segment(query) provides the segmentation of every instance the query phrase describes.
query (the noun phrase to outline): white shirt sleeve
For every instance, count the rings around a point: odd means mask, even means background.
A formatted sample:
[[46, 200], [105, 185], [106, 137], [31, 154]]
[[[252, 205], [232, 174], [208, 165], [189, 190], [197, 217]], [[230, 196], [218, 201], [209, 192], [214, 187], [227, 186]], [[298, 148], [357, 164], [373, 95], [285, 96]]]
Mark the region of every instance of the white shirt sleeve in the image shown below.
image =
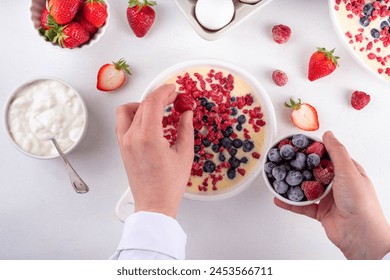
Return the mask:
[[390, 252], [384, 256], [383, 260], [390, 260]]
[[163, 214], [151, 212], [143, 212], [142, 211], [130, 215], [125, 222], [121, 240], [116, 253], [109, 259], [120, 260], [131, 259], [135, 260], [158, 259], [168, 260], [185, 259], [185, 249], [187, 236], [186, 235], [176, 220]]

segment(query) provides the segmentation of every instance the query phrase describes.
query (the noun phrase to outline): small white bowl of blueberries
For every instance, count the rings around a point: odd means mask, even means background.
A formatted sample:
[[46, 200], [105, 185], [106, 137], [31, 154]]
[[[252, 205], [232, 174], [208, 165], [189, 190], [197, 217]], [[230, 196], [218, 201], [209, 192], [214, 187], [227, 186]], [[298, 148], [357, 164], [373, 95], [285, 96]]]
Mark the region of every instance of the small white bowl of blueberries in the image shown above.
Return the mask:
[[334, 175], [334, 168], [329, 156], [324, 145], [320, 139], [302, 134], [294, 134], [279, 139], [267, 150], [266, 154], [263, 158], [263, 176], [267, 186], [277, 199], [291, 205], [303, 206], [315, 203], [322, 199], [330, 192]]

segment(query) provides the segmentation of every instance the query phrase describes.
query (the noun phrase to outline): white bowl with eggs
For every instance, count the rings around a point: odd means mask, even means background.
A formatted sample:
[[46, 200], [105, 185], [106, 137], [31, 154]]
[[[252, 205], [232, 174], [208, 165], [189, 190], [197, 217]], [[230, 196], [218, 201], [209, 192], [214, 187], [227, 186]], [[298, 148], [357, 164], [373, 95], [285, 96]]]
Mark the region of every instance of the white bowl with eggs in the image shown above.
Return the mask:
[[87, 108], [80, 94], [71, 86], [67, 83], [59, 79], [51, 77], [42, 77], [27, 82], [18, 87], [9, 97], [5, 104], [4, 113], [4, 127], [12, 145], [19, 151], [24, 154], [37, 159], [50, 159], [60, 157], [50, 138], [55, 138], [64, 153], [69, 153], [75, 149], [85, 136], [88, 124], [88, 115]]
[[192, 0], [175, 0], [176, 4], [195, 31], [199, 36], [206, 40], [215, 40], [223, 36], [228, 31], [236, 27], [269, 3], [274, 0]]

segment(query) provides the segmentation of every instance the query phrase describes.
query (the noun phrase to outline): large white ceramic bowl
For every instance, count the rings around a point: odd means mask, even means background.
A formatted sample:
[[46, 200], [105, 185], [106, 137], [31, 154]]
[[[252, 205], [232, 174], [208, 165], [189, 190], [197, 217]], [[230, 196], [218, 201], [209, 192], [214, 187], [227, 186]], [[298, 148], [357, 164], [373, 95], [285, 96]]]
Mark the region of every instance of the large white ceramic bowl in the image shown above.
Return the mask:
[[[186, 70], [198, 67], [215, 68], [223, 69], [235, 76], [239, 77], [245, 81], [253, 90], [253, 94], [257, 96], [266, 122], [266, 135], [263, 147], [263, 151], [272, 144], [272, 140], [276, 133], [276, 119], [274, 109], [271, 101], [267, 93], [257, 79], [248, 72], [236, 65], [223, 61], [211, 59], [198, 59], [183, 62], [175, 65], [165, 70], [154, 79], [145, 90], [143, 94], [142, 99], [160, 85], [165, 84], [168, 79], [181, 73]], [[238, 194], [250, 186], [251, 183], [258, 177], [261, 172], [262, 167], [261, 160], [258, 160], [253, 170], [249, 173], [236, 185], [225, 190], [212, 191], [198, 193], [190, 192], [185, 192], [185, 198], [196, 200], [206, 201], [224, 199], [232, 197]]]
[[42, 11], [46, 4], [46, 0], [31, 0], [31, 6], [30, 8], [32, 25], [34, 30], [37, 34], [39, 36], [45, 41], [49, 44], [56, 48], [66, 50], [73, 50], [82, 49], [93, 46], [95, 44], [103, 37], [109, 23], [110, 13], [109, 8], [109, 4], [107, 0], [105, 2], [107, 9], [108, 16], [104, 25], [98, 29], [97, 33], [92, 36], [89, 41], [85, 43], [78, 47], [71, 49], [61, 47], [57, 44], [55, 44], [49, 41], [39, 32], [39, 28], [41, 27], [41, 23], [40, 19]]
[[29, 152], [25, 150], [16, 143], [10, 131], [9, 112], [10, 106], [14, 99], [16, 95], [24, 89], [38, 82], [49, 80], [58, 82], [64, 85], [73, 91], [77, 97], [78, 100], [81, 105], [83, 113], [84, 121], [81, 132], [77, 138], [72, 146], [62, 152], [66, 153], [65, 154], [69, 153], [75, 149], [82, 141], [86, 133], [88, 125], [88, 113], [86, 105], [81, 96], [72, 86], [65, 82], [57, 78], [51, 77], [42, 77], [24, 83], [12, 92], [5, 103], [3, 121], [4, 119], [4, 127], [10, 141], [13, 146], [19, 151], [24, 154], [33, 158], [40, 159], [50, 159], [59, 157], [61, 155], [57, 154], [44, 156], [37, 155]]
[[[272, 185], [270, 183], [266, 173], [263, 168], [262, 175], [263, 173], [263, 178], [267, 187], [276, 198], [288, 204], [298, 206], [304, 206], [309, 205], [315, 203], [319, 201], [327, 195], [330, 191], [332, 187], [332, 182], [328, 185], [326, 187], [323, 194], [318, 198], [314, 200], [307, 200], [295, 202], [286, 198], [280, 194], [276, 192]], [[268, 160], [267, 157], [269, 150], [277, 146], [281, 140], [289, 138], [290, 139], [291, 139], [293, 135], [287, 135], [278, 139], [269, 146], [264, 154], [262, 161], [262, 165], [263, 167]], [[311, 140], [314, 141], [322, 142], [322, 140], [314, 136], [305, 135]]]
[[[351, 39], [346, 36], [346, 32], [343, 28], [339, 18], [335, 9], [335, 0], [328, 0], [329, 6], [329, 14], [335, 30], [342, 43], [346, 49], [357, 63], [363, 68], [369, 72], [375, 77], [380, 79], [385, 82], [390, 83], [390, 76], [385, 79], [385, 76], [378, 73], [377, 69], [374, 68], [368, 65], [368, 60], [363, 56], [363, 52], [362, 54], [359, 49], [354, 50], [353, 46], [349, 42]], [[385, 68], [387, 67], [390, 68], [390, 60], [388, 60], [386, 66], [382, 66]], [[362, 28], [362, 26], [357, 26], [353, 29]], [[373, 47], [373, 52], [377, 48]], [[388, 48], [390, 54], [390, 45]], [[383, 50], [384, 48], [382, 45], [381, 47]], [[367, 55], [365, 52], [364, 54], [366, 57]], [[367, 35], [370, 36], [372, 35]]]

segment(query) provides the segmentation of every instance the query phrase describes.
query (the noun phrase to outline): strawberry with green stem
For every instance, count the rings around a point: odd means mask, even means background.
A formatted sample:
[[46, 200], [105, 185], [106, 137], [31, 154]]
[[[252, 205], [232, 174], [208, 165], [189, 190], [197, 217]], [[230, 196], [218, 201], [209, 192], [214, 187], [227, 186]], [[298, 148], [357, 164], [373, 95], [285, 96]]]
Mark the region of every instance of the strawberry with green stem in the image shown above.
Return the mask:
[[49, 0], [48, 3], [48, 10], [53, 17], [54, 21], [59, 24], [63, 25], [69, 23], [73, 20], [77, 13], [80, 6], [80, 0]]
[[309, 63], [308, 72], [308, 80], [313, 81], [322, 78], [334, 72], [338, 65], [338, 61], [339, 57], [334, 55], [335, 49], [328, 51], [324, 48], [316, 48], [319, 50], [311, 56]]
[[291, 119], [295, 126], [303, 130], [308, 131], [314, 131], [319, 129], [319, 125], [318, 114], [315, 108], [311, 105], [306, 103], [302, 103], [300, 98], [297, 103], [292, 99], [290, 99], [290, 104], [286, 103], [284, 105], [289, 108], [293, 109], [292, 113], [291, 114]]
[[111, 64], [106, 64], [101, 67], [98, 72], [97, 79], [97, 89], [103, 91], [112, 91], [122, 86], [126, 79], [126, 74], [131, 75], [129, 68], [129, 66], [123, 58], [118, 61]]
[[127, 10], [127, 16], [128, 22], [135, 35], [140, 38], [145, 36], [152, 26], [154, 22], [155, 18], [155, 10], [151, 7], [158, 4], [154, 1], [143, 0], [143, 4], [138, 0], [129, 0], [129, 4]]

